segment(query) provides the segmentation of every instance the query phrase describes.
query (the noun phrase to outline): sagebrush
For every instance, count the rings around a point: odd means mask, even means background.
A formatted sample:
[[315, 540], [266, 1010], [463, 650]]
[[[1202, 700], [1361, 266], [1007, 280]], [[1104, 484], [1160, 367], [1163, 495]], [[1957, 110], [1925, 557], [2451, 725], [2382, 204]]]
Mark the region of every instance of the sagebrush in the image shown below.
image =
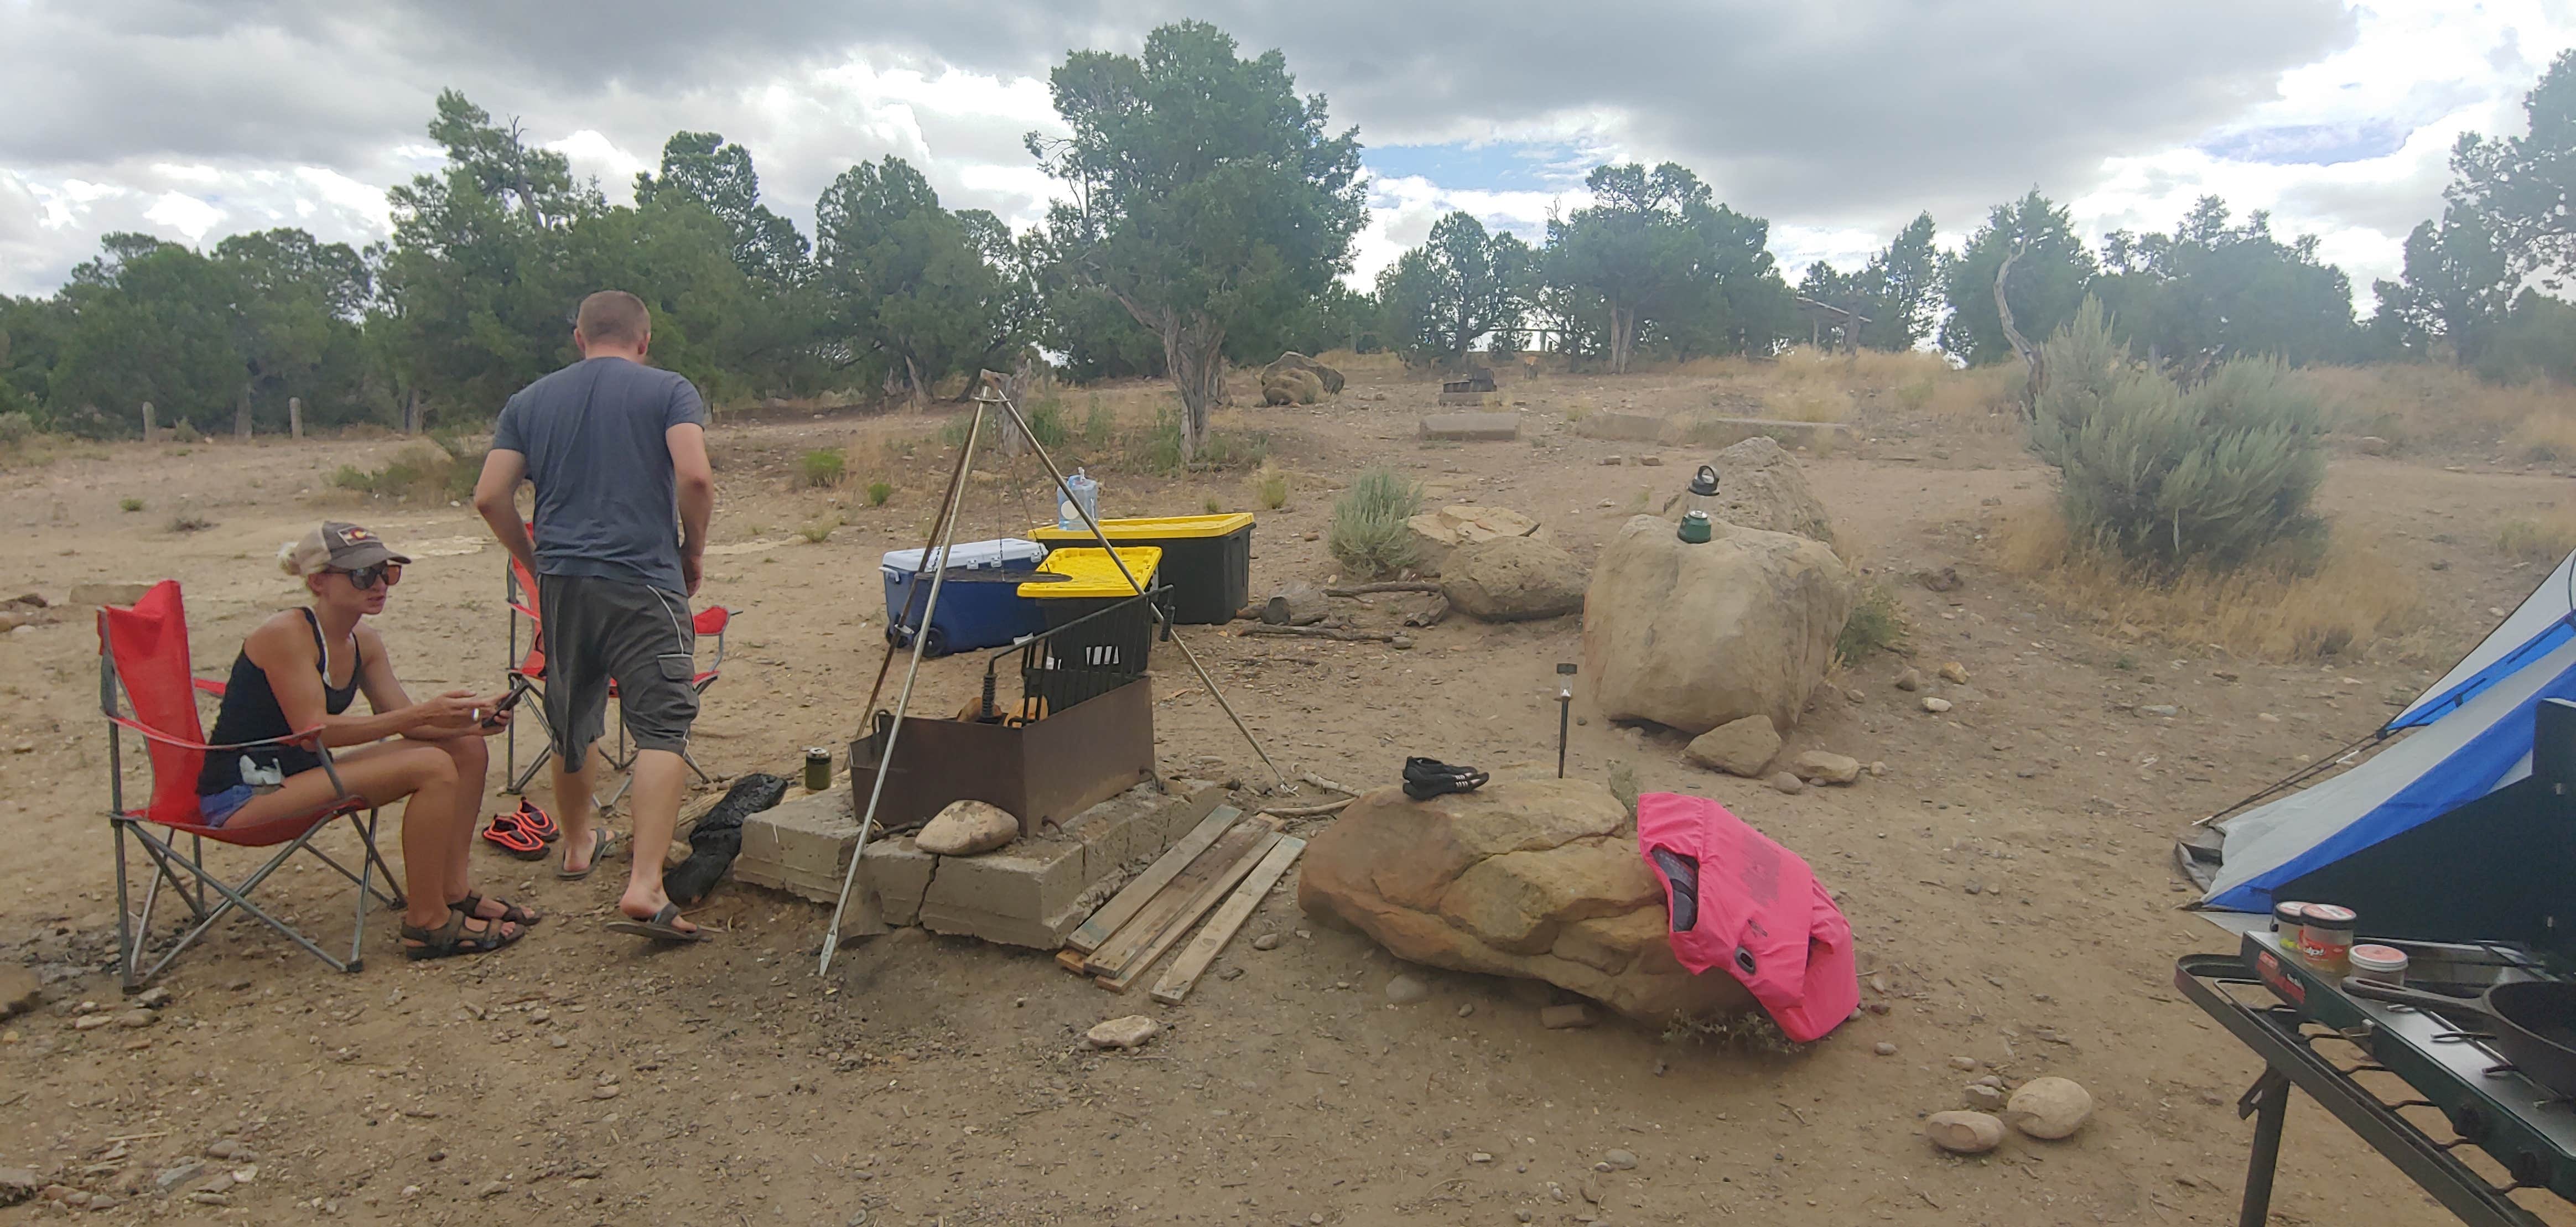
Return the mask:
[[1360, 473], [1335, 502], [1327, 542], [1330, 553], [1355, 575], [1374, 577], [1400, 572], [1417, 560], [1405, 521], [1420, 512], [1423, 495], [1420, 485], [1385, 468], [1373, 468]]
[[2158, 373], [2137, 368], [2098, 302], [2089, 299], [2045, 348], [2048, 378], [2031, 429], [2032, 450], [2061, 473], [2060, 504], [2068, 528], [2077, 540], [2104, 548], [2135, 564], [2170, 573], [2187, 565], [2236, 566], [2265, 553], [2313, 564], [2323, 549], [2324, 524], [2308, 508], [2325, 472], [2324, 415], [2318, 398], [2297, 373], [2273, 359], [2229, 361], [2188, 391]]

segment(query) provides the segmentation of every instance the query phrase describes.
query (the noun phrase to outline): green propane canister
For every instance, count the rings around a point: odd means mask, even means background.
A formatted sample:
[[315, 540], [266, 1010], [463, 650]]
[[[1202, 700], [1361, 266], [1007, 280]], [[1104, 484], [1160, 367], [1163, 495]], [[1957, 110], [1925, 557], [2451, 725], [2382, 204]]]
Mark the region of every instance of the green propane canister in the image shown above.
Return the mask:
[[1678, 536], [1681, 541], [1688, 543], [1708, 543], [1713, 537], [1712, 523], [1707, 513], [1695, 509], [1685, 513], [1679, 527]]
[[828, 748], [810, 747], [806, 749], [802, 784], [808, 792], [822, 792], [830, 789], [832, 773], [832, 756]]

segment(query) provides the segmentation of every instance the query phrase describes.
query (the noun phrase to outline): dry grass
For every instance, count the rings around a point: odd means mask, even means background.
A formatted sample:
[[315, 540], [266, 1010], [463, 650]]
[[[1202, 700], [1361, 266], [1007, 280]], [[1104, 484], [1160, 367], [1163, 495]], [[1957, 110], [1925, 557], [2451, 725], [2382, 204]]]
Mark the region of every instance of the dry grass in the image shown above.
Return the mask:
[[2373, 435], [2388, 439], [2396, 451], [2487, 451], [2500, 445], [2529, 459], [2576, 459], [2576, 390], [2544, 383], [2508, 387], [2486, 383], [2469, 371], [2432, 364], [2387, 364], [2361, 367], [2311, 368], [2306, 376], [2324, 398], [2337, 429], [2352, 436]]
[[2508, 557], [2523, 562], [2554, 564], [2576, 550], [2576, 515], [2565, 508], [2557, 508], [2537, 519], [2520, 518], [2506, 521], [2498, 527], [2495, 541], [2498, 551]]
[[2554, 407], [2534, 414], [2516, 425], [2504, 439], [2504, 450], [2507, 456], [2543, 463], [2564, 463], [2576, 460], [2576, 410]]
[[2015, 516], [1999, 526], [2000, 562], [2004, 570], [2030, 581], [2055, 604], [2120, 635], [2155, 639], [2190, 649], [2212, 644], [2240, 657], [2278, 663], [2307, 663], [2413, 652], [2408, 636], [2420, 626], [2420, 600], [2414, 580], [2381, 557], [2365, 550], [2333, 548], [2315, 571], [2303, 575], [2254, 564], [2226, 573], [2192, 570], [2171, 581], [2157, 582], [2073, 541], [2054, 507]]

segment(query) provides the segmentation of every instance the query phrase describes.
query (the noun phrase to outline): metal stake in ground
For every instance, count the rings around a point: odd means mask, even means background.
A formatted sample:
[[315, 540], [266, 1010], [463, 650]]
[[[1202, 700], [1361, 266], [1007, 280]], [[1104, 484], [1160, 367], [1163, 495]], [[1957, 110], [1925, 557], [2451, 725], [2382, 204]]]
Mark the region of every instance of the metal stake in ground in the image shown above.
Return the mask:
[[925, 567], [931, 568], [932, 577], [919, 632], [914, 633], [910, 661], [878, 759], [878, 767], [830, 925], [822, 945], [817, 975], [826, 974], [836, 951], [849, 897], [871, 832], [904, 723], [951, 558], [965, 481], [986, 412], [980, 402], [973, 416], [944, 504], [942, 530], [936, 542], [936, 555], [925, 555]]
[[[1565, 778], [1570, 717], [1571, 685], [1570, 681], [1561, 682], [1558, 698], [1560, 705], [1560, 725], [1558, 779]], [[1577, 665], [1570, 663], [1561, 663], [1556, 666], [1556, 672], [1562, 677], [1570, 679], [1577, 671]]]
[[[1073, 496], [1068, 483], [1043, 444], [1038, 442], [1017, 407], [987, 379], [986, 389], [976, 397], [979, 403], [995, 404], [1010, 416], [1056, 484], [1061, 505], [1072, 506], [1093, 534], [1106, 555], [1138, 595], [1146, 591], [1129, 570], [1089, 509]], [[1290, 780], [1272, 759], [1226, 698], [1162, 610], [1156, 608], [1153, 615], [1164, 624], [1170, 642], [1179, 649], [1199, 680], [1284, 789], [1294, 789]]]

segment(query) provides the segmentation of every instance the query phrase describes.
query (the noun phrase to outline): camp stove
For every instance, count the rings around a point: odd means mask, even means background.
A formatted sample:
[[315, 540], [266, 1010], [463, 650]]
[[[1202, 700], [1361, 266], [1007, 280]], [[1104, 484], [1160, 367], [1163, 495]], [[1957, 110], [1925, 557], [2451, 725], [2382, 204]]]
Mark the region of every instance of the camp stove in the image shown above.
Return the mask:
[[[2194, 955], [2177, 963], [2176, 986], [2266, 1060], [2266, 1072], [2238, 1103], [2239, 1115], [2257, 1118], [2240, 1223], [2265, 1222], [2290, 1088], [2304, 1090], [2467, 1224], [2531, 1227], [2545, 1221], [2518, 1200], [2548, 1195], [2576, 1203], [2576, 1103], [2534, 1084], [2494, 1051], [2483, 1035], [2435, 1015], [2344, 993], [2341, 978], [2315, 970], [2265, 927], [2243, 933], [2238, 955]], [[2518, 980], [2567, 978], [2556, 961], [2506, 943], [2392, 941], [2374, 937], [2409, 954], [2408, 986], [2470, 999], [2491, 985]]]

